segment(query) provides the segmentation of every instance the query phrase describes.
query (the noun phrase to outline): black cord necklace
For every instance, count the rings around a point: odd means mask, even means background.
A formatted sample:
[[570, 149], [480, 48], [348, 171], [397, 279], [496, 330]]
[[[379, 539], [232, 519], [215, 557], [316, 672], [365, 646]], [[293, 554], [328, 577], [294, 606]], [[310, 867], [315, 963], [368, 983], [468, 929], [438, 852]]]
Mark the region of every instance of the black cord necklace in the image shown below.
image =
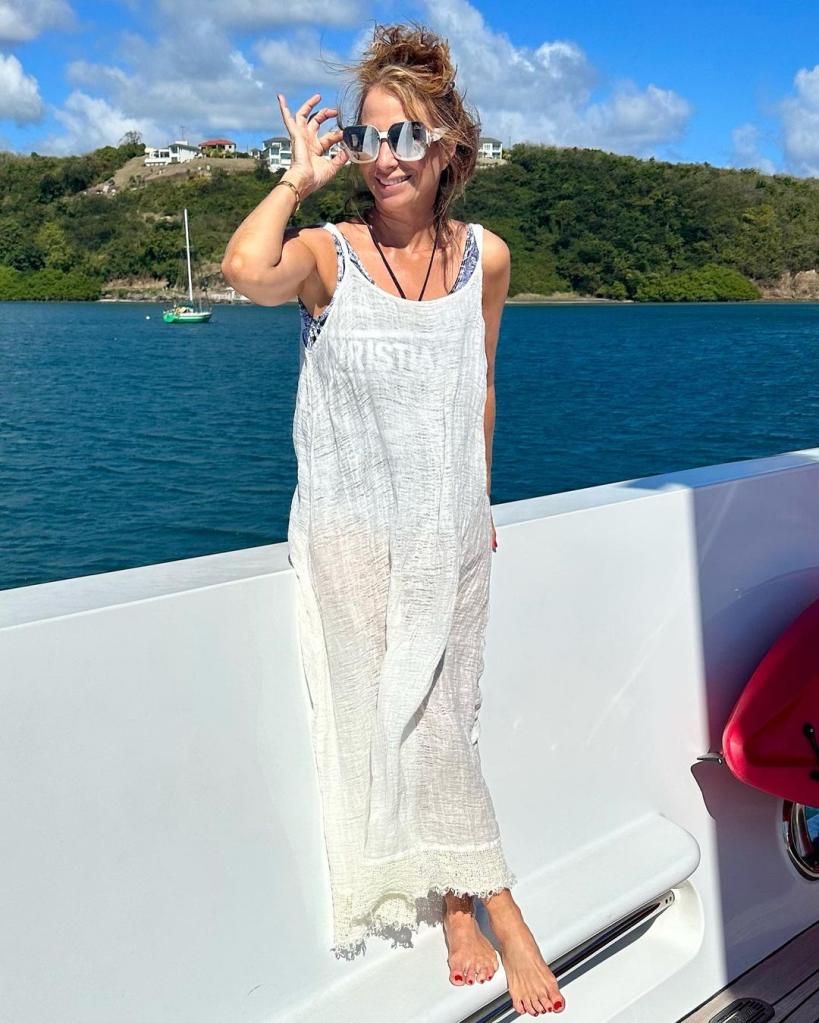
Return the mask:
[[[369, 229], [372, 239], [394, 282], [399, 291], [402, 298], [407, 298], [401, 286], [387, 260], [376, 238], [371, 224], [367, 220], [367, 225]], [[421, 301], [424, 293], [431, 270], [436, 252], [440, 226], [440, 220], [436, 224], [436, 228], [432, 254], [424, 283], [417, 301]]]

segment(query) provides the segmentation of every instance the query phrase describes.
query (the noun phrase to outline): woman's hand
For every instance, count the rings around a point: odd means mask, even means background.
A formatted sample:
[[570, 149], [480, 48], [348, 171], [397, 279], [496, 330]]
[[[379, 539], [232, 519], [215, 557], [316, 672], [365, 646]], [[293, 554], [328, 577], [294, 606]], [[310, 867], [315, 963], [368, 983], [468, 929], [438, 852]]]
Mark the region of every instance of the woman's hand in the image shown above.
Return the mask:
[[301, 198], [319, 189], [329, 181], [348, 160], [348, 156], [343, 147], [329, 160], [324, 155], [332, 145], [340, 140], [343, 134], [340, 128], [327, 132], [319, 139], [318, 132], [320, 124], [337, 113], [337, 108], [321, 108], [313, 117], [309, 115], [310, 110], [320, 98], [320, 93], [313, 94], [296, 112], [295, 117], [290, 113], [283, 95], [279, 92], [278, 97], [283, 121], [290, 136], [292, 154], [291, 165], [287, 172], [299, 189]]

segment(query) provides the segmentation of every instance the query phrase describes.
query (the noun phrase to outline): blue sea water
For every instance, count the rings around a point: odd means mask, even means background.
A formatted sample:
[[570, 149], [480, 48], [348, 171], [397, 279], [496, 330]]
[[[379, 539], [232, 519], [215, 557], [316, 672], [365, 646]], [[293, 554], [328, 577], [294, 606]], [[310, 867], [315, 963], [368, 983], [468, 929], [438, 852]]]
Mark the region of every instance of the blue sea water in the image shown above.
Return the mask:
[[[0, 589], [16, 587], [284, 541], [296, 470], [291, 431], [299, 362], [297, 307], [217, 306], [209, 325], [165, 325], [159, 306], [137, 303], [22, 303], [0, 303]], [[819, 444], [819, 387], [816, 354], [819, 343], [819, 304], [740, 304], [507, 306], [503, 316], [496, 366], [497, 413], [493, 454], [493, 504], [696, 466], [774, 454]]]

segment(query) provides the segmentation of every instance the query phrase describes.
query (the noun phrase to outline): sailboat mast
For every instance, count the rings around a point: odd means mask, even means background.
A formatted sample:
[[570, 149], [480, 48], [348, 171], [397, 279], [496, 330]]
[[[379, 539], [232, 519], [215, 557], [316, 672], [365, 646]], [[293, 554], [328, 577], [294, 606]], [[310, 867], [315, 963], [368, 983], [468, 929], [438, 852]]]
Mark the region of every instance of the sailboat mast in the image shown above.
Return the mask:
[[186, 246], [188, 285], [188, 292], [191, 305], [193, 302], [193, 294], [191, 268], [190, 249], [188, 219], [188, 212], [186, 207], [184, 210], [184, 219]]

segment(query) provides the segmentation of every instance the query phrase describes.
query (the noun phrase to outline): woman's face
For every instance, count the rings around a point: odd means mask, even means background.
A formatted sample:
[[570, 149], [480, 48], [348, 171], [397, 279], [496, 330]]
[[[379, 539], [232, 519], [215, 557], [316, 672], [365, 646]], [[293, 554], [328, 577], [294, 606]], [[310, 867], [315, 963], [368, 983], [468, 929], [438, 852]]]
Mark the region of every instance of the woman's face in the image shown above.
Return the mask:
[[[406, 207], [432, 207], [437, 191], [439, 178], [448, 161], [440, 141], [431, 142], [424, 157], [416, 161], [401, 161], [396, 158], [387, 140], [382, 139], [377, 160], [357, 166], [380, 209], [386, 212], [395, 212]], [[370, 124], [384, 132], [397, 121], [413, 119], [396, 96], [380, 87], [373, 87], [366, 96], [360, 122]], [[437, 127], [424, 118], [419, 118], [430, 129]]]

